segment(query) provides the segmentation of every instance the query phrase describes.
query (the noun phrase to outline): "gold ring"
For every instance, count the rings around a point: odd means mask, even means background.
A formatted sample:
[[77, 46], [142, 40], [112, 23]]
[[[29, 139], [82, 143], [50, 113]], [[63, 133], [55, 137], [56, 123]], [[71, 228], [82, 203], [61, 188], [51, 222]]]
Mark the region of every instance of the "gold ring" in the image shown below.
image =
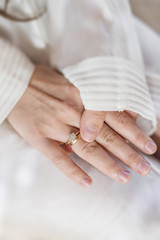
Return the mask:
[[81, 136], [80, 135], [80, 131], [79, 131], [75, 133], [74, 132], [70, 134], [70, 136], [68, 140], [66, 141], [65, 145], [74, 145]]

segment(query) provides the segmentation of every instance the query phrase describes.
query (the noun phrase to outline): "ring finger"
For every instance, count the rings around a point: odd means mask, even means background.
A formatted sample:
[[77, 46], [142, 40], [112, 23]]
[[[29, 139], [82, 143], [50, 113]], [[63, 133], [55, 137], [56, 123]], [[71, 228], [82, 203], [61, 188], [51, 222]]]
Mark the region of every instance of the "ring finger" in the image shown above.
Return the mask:
[[[118, 182], [125, 183], [129, 181], [131, 177], [131, 175], [129, 171], [123, 167], [118, 163], [109, 155], [107, 151], [102, 148], [99, 144], [95, 142], [89, 143], [86, 142], [80, 138], [80, 139], [77, 140], [75, 144], [71, 146], [69, 145], [76, 154], [87, 162], [94, 166], [95, 167], [102, 172]], [[75, 133], [79, 130], [75, 128], [70, 126], [65, 125], [67, 126], [63, 127], [63, 131], [59, 132], [59, 137], [55, 136], [55, 132], [51, 132], [54, 130], [50, 129], [50, 136], [47, 137], [49, 137], [60, 142], [61, 142], [65, 143], [68, 139], [71, 133]]]

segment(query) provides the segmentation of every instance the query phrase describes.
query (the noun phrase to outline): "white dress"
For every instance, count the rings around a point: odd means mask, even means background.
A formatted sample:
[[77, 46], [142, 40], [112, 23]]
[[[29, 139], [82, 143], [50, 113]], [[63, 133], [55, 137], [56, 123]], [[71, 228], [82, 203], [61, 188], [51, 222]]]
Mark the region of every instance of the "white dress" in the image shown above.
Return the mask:
[[[160, 194], [160, 165], [154, 158], [149, 158], [153, 166], [153, 170], [146, 178], [133, 173], [132, 181], [125, 186], [115, 182], [81, 159], [74, 155], [72, 159], [92, 177], [93, 183], [90, 188], [84, 189], [74, 184], [55, 168], [51, 162], [27, 144], [5, 120], [0, 127], [0, 151], [1, 155], [0, 166], [0, 240], [70, 240], [74, 239], [79, 240], [148, 240], [152, 239], [159, 240], [160, 236], [160, 204], [159, 200]], [[103, 110], [114, 110], [121, 111], [125, 109], [134, 110], [139, 114], [138, 123], [149, 134], [155, 130], [155, 116], [159, 114], [159, 107], [160, 95], [158, 89], [160, 85], [160, 73], [158, 63], [160, 56], [160, 37], [140, 21], [132, 18], [127, 1], [123, 0], [101, 1], [96, 0], [78, 1], [60, 1], [48, 1], [50, 12], [55, 10], [53, 15], [50, 14], [50, 37], [48, 38], [46, 28], [46, 15], [34, 22], [22, 23], [11, 22], [1, 17], [1, 29], [6, 29], [5, 34], [27, 54], [33, 62], [46, 63], [59, 67], [68, 79], [74, 83], [80, 90], [85, 108], [93, 110], [96, 103], [96, 111], [103, 105]], [[19, 71], [18, 79], [23, 78], [25, 85], [34, 68], [33, 64], [17, 50], [20, 55], [13, 63], [11, 74], [8, 78], [10, 82], [16, 72], [14, 70], [21, 58], [25, 59]], [[1, 82], [7, 72], [2, 64], [6, 58], [5, 52], [1, 47], [2, 56], [0, 60], [0, 68], [4, 75], [0, 77]], [[1, 115], [1, 122], [5, 119], [7, 113], [13, 108], [13, 104], [6, 102], [7, 109], [2, 105], [0, 109], [4, 109], [4, 114]], [[25, 89], [24, 84], [19, 83], [22, 87], [17, 93], [17, 97], [12, 97], [12, 103], [16, 103]], [[109, 85], [117, 99], [107, 98]], [[21, 74], [25, 68], [26, 61], [28, 65], [25, 78]], [[105, 85], [104, 94], [101, 94], [101, 88], [97, 88], [97, 83], [101, 86]], [[76, 44], [67, 50], [67, 45], [72, 42]], [[3, 40], [1, 40], [10, 49], [14, 49]], [[2, 95], [5, 101], [8, 93]], [[83, 27], [81, 18], [86, 20]], [[62, 20], [66, 13], [67, 21]], [[81, 33], [86, 27], [85, 36]], [[101, 33], [97, 32], [99, 28], [102, 28]], [[125, 93], [131, 89], [130, 95]], [[77, 13], [83, 11], [83, 15]], [[108, 81], [110, 75], [112, 81]], [[94, 82], [90, 81], [94, 76]], [[91, 22], [88, 15], [92, 17]], [[87, 80], [81, 84], [83, 79]], [[103, 21], [99, 19], [103, 16]], [[77, 33], [73, 35], [77, 28]], [[87, 92], [83, 91], [86, 87]], [[99, 27], [95, 28], [97, 23]], [[120, 34], [119, 38], [115, 37]]]

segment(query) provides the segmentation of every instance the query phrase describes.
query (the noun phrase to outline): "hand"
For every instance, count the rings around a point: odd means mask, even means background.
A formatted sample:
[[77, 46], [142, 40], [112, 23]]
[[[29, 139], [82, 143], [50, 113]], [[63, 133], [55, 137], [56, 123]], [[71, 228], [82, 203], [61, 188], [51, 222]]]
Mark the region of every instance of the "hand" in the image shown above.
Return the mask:
[[[89, 186], [92, 181], [88, 175], [74, 163], [65, 150], [60, 147], [60, 144], [66, 142], [71, 132], [76, 132], [79, 128], [81, 115], [84, 110], [82, 102], [78, 90], [61, 75], [57, 72], [48, 67], [37, 66], [31, 80], [28, 88], [23, 96], [9, 115], [8, 120], [16, 130], [28, 143], [48, 157], [64, 174], [77, 183], [84, 186]], [[116, 180], [122, 183], [128, 182], [130, 178], [130, 173], [110, 156], [110, 152], [134, 170], [142, 175], [146, 175], [150, 170], [150, 164], [138, 153], [121, 137], [105, 124], [96, 140], [98, 142], [88, 143], [81, 139], [73, 146], [73, 150], [78, 155], [104, 173]], [[135, 127], [134, 137], [139, 136], [136, 142], [147, 141], [148, 139], [141, 130], [137, 128], [131, 117], [128, 115], [126, 116], [130, 119], [127, 129]]]
[[118, 112], [114, 112], [92, 111], [86, 110], [83, 114], [81, 120], [80, 128], [81, 130], [81, 135], [84, 140], [88, 142], [93, 142], [100, 133], [103, 125], [104, 125], [104, 122], [109, 126], [116, 132], [129, 141], [135, 146], [143, 152], [147, 154], [154, 154], [157, 148], [156, 144], [153, 142], [151, 138], [144, 134], [142, 130], [140, 130], [136, 124], [136, 120], [137, 114], [133, 112], [129, 111]]
[[155, 132], [152, 136], [152, 139], [156, 142], [157, 146], [157, 150], [155, 154], [155, 158], [156, 156], [159, 160], [160, 158], [160, 118], [158, 118], [157, 121], [157, 128]]

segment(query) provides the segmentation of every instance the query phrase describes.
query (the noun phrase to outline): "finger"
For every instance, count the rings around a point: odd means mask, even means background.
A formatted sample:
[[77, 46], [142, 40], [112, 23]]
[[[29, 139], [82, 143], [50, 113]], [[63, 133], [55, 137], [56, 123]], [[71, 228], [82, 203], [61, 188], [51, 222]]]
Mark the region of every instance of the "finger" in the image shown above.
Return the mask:
[[138, 115], [137, 113], [130, 111], [126, 110], [128, 111], [124, 111], [129, 115], [130, 115], [135, 121]]
[[73, 149], [69, 146], [71, 145], [61, 144], [60, 145], [65, 151], [68, 155], [72, 154], [73, 153]]
[[100, 133], [96, 139], [96, 141], [100, 144], [106, 149], [110, 152], [116, 157], [133, 170], [138, 173], [142, 175], [146, 175], [150, 172], [151, 168], [151, 166], [149, 162], [135, 150], [121, 137], [118, 134], [105, 124], [104, 125]]
[[98, 135], [103, 125], [105, 120], [106, 112], [100, 111], [95, 111], [85, 110], [82, 115], [81, 120], [80, 127], [81, 135], [84, 140], [88, 142], [93, 142]]
[[131, 176], [130, 172], [128, 171], [118, 163], [111, 157], [107, 153], [105, 150], [94, 141], [93, 143], [88, 143], [83, 140], [84, 139], [79, 139], [72, 147], [72, 148], [77, 155], [95, 167], [105, 174], [112, 178], [113, 179], [121, 183], [126, 183], [130, 180]]
[[135, 146], [142, 151], [147, 154], [152, 154], [156, 151], [157, 147], [153, 140], [148, 136], [138, 127], [133, 119], [125, 112], [108, 112], [105, 120], [107, 124], [123, 137], [128, 140]]
[[92, 180], [81, 168], [76, 165], [64, 150], [60, 147], [58, 143], [52, 140], [48, 139], [43, 139], [43, 141], [39, 142], [37, 147], [35, 148], [38, 150], [43, 154], [49, 159], [51, 160], [56, 167], [70, 179], [74, 182], [84, 187], [88, 187], [91, 185], [92, 181]]
[[55, 140], [61, 143], [65, 143], [68, 139], [69, 138], [71, 133], [75, 133], [79, 131], [79, 129], [77, 128], [62, 124], [61, 122], [55, 121], [54, 120], [53, 124], [46, 125], [44, 130], [45, 132], [45, 137], [47, 138], [51, 138], [49, 139]]

